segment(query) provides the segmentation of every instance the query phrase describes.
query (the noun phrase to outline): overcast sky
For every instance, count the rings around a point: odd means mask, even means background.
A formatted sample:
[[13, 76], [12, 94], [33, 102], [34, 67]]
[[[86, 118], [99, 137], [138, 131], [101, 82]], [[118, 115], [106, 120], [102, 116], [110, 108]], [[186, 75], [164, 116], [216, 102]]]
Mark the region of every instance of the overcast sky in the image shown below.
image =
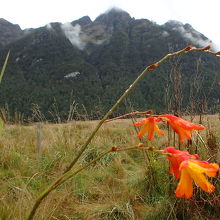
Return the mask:
[[47, 23], [54, 22], [70, 22], [88, 14], [93, 21], [99, 14], [103, 13], [112, 7], [117, 7], [128, 12], [133, 18], [145, 18], [154, 21], [159, 24], [162, 24], [169, 20], [177, 20], [183, 23], [189, 23], [198, 31], [202, 33], [207, 37], [220, 46], [220, 29], [219, 20], [220, 0], [141, 0], [2, 0], [0, 6], [0, 18], [3, 18], [13, 23], [19, 24], [22, 29], [34, 27], [34, 28], [46, 25]]

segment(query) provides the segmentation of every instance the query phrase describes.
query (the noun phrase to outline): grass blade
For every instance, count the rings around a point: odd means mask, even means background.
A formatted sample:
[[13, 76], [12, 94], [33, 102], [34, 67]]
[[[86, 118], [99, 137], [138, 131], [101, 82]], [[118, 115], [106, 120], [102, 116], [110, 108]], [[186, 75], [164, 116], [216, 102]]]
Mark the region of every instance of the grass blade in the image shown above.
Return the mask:
[[10, 53], [10, 50], [7, 54], [5, 61], [0, 74], [0, 84], [2, 80], [2, 78], [3, 77], [7, 64]]

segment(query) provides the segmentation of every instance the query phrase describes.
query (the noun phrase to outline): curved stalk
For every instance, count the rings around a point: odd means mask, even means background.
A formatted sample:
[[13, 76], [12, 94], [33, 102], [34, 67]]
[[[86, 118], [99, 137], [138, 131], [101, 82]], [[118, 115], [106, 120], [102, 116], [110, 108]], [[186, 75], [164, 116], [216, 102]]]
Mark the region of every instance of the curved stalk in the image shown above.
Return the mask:
[[137, 84], [149, 71], [154, 69], [160, 65], [163, 62], [168, 59], [183, 53], [186, 53], [192, 51], [203, 51], [209, 54], [215, 55], [215, 56], [219, 58], [220, 57], [219, 52], [215, 53], [210, 51], [210, 46], [209, 46], [202, 48], [196, 48], [192, 46], [189, 46], [185, 48], [176, 52], [168, 54], [161, 59], [157, 62], [147, 67], [133, 82], [129, 87], [123, 94], [116, 102], [112, 107], [105, 115], [95, 128], [84, 144], [81, 148], [77, 155], [64, 172], [64, 174], [60, 177], [53, 183], [37, 198], [29, 216], [28, 220], [34, 219], [33, 218], [37, 209], [44, 198], [53, 190], [58, 186], [81, 171], [100, 159], [107, 154], [114, 151], [114, 149], [110, 150], [103, 154], [99, 157], [80, 169], [72, 173], [71, 169], [76, 163], [80, 157], [87, 148], [89, 144], [94, 137], [101, 126], [108, 118], [117, 108], [122, 102], [130, 93], [132, 90]]
[[84, 145], [81, 148], [78, 154], [70, 164], [64, 172], [65, 173], [69, 171], [75, 164], [83, 153], [87, 148], [89, 144], [101, 126], [108, 118], [117, 108], [122, 102], [129, 94], [132, 90], [137, 84], [149, 71], [154, 69], [160, 65], [158, 64], [160, 64], [165, 61], [165, 60], [180, 54], [183, 53], [185, 53], [191, 51], [198, 50], [200, 51], [205, 49], [203, 48], [195, 48], [191, 46], [189, 46], [185, 48], [176, 52], [169, 54], [168, 54], [156, 63], [149, 66], [138, 76], [123, 94], [116, 102], [112, 107], [105, 115], [102, 119], [98, 124], [91, 134], [88, 138]]

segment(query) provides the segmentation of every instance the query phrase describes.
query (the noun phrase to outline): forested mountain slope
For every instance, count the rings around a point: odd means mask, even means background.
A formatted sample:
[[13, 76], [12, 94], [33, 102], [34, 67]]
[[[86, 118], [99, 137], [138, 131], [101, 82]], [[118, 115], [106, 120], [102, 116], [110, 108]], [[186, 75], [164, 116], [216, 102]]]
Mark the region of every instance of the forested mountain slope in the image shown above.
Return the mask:
[[[41, 112], [50, 120], [54, 118], [54, 114], [58, 114], [63, 121], [67, 118], [70, 105], [73, 101], [77, 104], [77, 111], [85, 112], [93, 118], [99, 117], [107, 110], [145, 67], [161, 58], [169, 52], [181, 49], [190, 44], [197, 46], [206, 46], [211, 43], [207, 38], [192, 28], [189, 24], [185, 24], [175, 21], [170, 21], [163, 25], [159, 25], [146, 19], [134, 19], [126, 12], [117, 9], [113, 9], [99, 16], [93, 21], [87, 16], [73, 22], [64, 24], [58, 23], [52, 23], [40, 28], [23, 31], [18, 38], [6, 43], [0, 31], [0, 61], [2, 65], [7, 51], [11, 51], [10, 57], [6, 72], [0, 88], [0, 107], [9, 109], [11, 116], [16, 112], [22, 113], [25, 118], [33, 116], [33, 106], [38, 106]], [[121, 107], [119, 111], [124, 111], [130, 105], [139, 110], [152, 109], [164, 112], [167, 108], [167, 103], [163, 100], [171, 99], [173, 94], [172, 88], [175, 83], [170, 80], [170, 73], [175, 64], [181, 78], [181, 92], [184, 96], [181, 105], [182, 110], [188, 109], [190, 97], [196, 96], [208, 102], [209, 110], [215, 111], [219, 107], [220, 87], [217, 83], [220, 79], [220, 61], [213, 56], [209, 56], [203, 53], [182, 54], [181, 58], [168, 61], [145, 77], [132, 93], [126, 104]], [[196, 92], [192, 82], [199, 82], [200, 89]], [[200, 64], [197, 70], [198, 59]], [[169, 90], [169, 94], [164, 92]]]

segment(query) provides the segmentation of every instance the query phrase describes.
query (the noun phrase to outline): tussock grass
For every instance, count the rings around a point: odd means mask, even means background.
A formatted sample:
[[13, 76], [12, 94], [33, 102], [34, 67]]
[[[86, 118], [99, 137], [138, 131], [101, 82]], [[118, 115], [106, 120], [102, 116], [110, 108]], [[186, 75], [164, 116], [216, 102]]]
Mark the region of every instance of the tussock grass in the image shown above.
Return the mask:
[[[176, 181], [168, 173], [168, 161], [162, 156], [148, 151], [149, 163], [143, 151], [132, 151], [112, 153], [107, 155], [94, 165], [80, 173], [59, 187], [47, 197], [38, 210], [35, 219], [62, 219], [109, 220], [114, 219], [121, 220], [146, 219], [202, 219], [215, 219], [219, 216], [220, 190], [220, 179], [213, 179], [217, 190], [212, 194], [208, 195], [196, 189], [195, 197], [187, 201], [175, 198], [173, 192], [176, 186]], [[0, 165], [0, 182], [1, 186], [0, 197], [0, 220], [25, 220], [32, 206], [35, 196], [53, 180], [61, 174], [72, 160], [88, 135], [98, 122], [94, 121], [74, 121], [66, 124], [42, 124], [41, 153], [36, 153], [36, 141], [37, 125], [24, 126], [20, 125], [6, 125], [4, 131], [0, 136], [0, 148], [1, 152]], [[131, 120], [118, 120], [104, 125], [97, 134], [86, 151], [76, 165], [75, 169], [89, 162], [106, 150], [110, 149], [114, 145], [121, 147], [129, 147], [139, 143]], [[203, 117], [202, 121], [207, 127], [207, 131], [200, 132], [202, 140], [195, 135], [193, 139], [193, 145], [188, 147], [192, 153], [197, 149], [202, 159], [219, 162], [219, 154], [220, 132], [219, 119], [217, 115]], [[153, 140], [152, 145], [159, 148], [165, 147], [167, 143], [167, 135], [163, 137], [157, 137]], [[195, 118], [193, 122], [198, 123], [199, 118]]]

